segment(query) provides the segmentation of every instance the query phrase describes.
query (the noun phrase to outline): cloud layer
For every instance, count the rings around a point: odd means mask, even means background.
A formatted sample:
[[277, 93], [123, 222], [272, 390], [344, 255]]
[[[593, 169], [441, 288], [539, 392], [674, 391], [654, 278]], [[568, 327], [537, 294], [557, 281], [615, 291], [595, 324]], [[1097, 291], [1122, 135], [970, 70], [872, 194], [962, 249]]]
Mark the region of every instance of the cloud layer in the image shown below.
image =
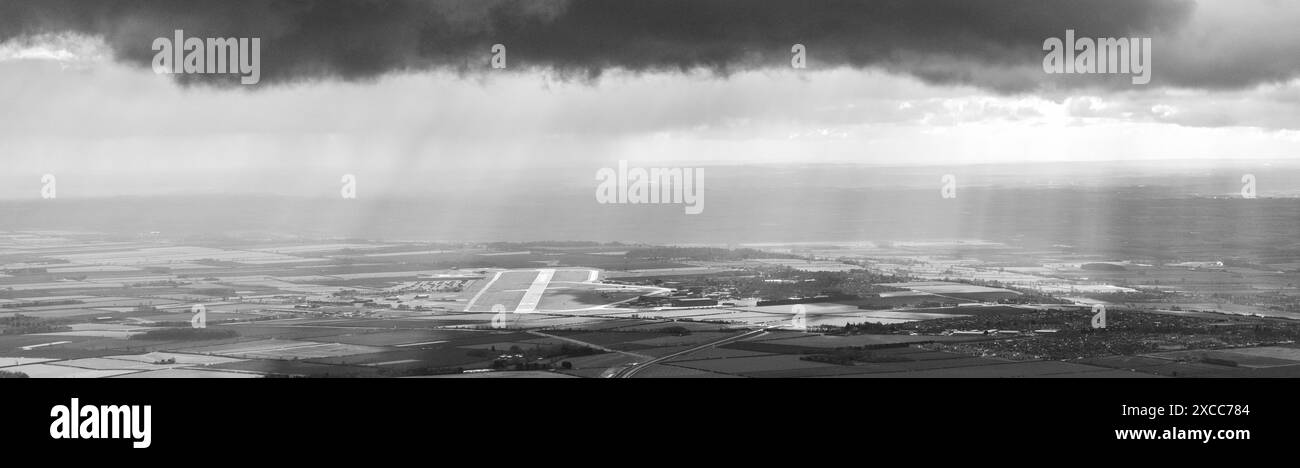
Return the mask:
[[[506, 43], [511, 69], [546, 69], [563, 76], [590, 79], [613, 69], [664, 72], [704, 70], [720, 76], [758, 68], [789, 67], [792, 43], [806, 45], [809, 67], [876, 68], [917, 77], [931, 84], [969, 84], [1006, 93], [1048, 88], [1113, 87], [1128, 83], [1127, 77], [1046, 75], [1041, 68], [1043, 40], [1073, 29], [1091, 37], [1155, 37], [1156, 71], [1152, 84], [1188, 87], [1236, 88], [1293, 78], [1300, 69], [1300, 55], [1270, 39], [1296, 35], [1283, 27], [1251, 30], [1248, 36], [1230, 28], [1219, 32], [1227, 42], [1208, 36], [1218, 24], [1192, 21], [1198, 6], [1188, 0], [1002, 0], [998, 1], [918, 0], [796, 2], [783, 0], [504, 0], [356, 2], [322, 1], [168, 1], [20, 0], [0, 4], [0, 40], [65, 31], [103, 37], [120, 61], [147, 67], [153, 58], [152, 40], [182, 29], [192, 37], [262, 37], [263, 82], [280, 83], [319, 79], [367, 80], [392, 72], [433, 69], [472, 73], [488, 70], [492, 43]], [[1297, 18], [1295, 5], [1260, 2], [1232, 3], [1224, 17], [1242, 22], [1268, 20], [1281, 26]], [[225, 79], [208, 75], [199, 80]]]

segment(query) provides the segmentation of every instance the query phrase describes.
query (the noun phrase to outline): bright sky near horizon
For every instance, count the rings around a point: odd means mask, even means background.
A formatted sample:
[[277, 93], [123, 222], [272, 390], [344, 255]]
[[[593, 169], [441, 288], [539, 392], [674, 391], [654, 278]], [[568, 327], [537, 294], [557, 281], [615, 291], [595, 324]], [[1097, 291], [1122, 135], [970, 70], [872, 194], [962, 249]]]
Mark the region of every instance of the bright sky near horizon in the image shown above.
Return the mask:
[[[1256, 0], [1239, 2], [1126, 2], [1135, 11], [1101, 15], [1098, 25], [1079, 19], [1079, 33], [1116, 31], [1153, 37], [1152, 84], [1047, 74], [1042, 69], [1044, 30], [1063, 37], [1067, 21], [1005, 31], [993, 30], [1000, 17], [1034, 21], [996, 1], [970, 21], [949, 22], [971, 12], [944, 7], [919, 20], [908, 11], [890, 11], [897, 21], [924, 21], [943, 29], [861, 35], [835, 33], [803, 38], [796, 27], [744, 35], [706, 35], [649, 49], [635, 43], [683, 36], [677, 31], [630, 32], [606, 46], [570, 41], [558, 29], [589, 21], [628, 28], [629, 20], [601, 10], [587, 2], [540, 2], [553, 7], [535, 12], [508, 0], [474, 12], [458, 2], [431, 2], [425, 11], [466, 34], [435, 38], [417, 28], [408, 35], [353, 31], [360, 48], [295, 31], [279, 23], [325, 21], [286, 13], [276, 27], [255, 25], [234, 32], [260, 35], [265, 45], [263, 82], [253, 86], [185, 84], [149, 69], [149, 39], [178, 27], [211, 32], [226, 10], [203, 11], [204, 24], [139, 13], [97, 10], [77, 18], [50, 20], [56, 1], [0, 5], [11, 20], [0, 22], [0, 197], [28, 196], [46, 172], [83, 184], [83, 194], [150, 193], [149, 186], [168, 193], [190, 187], [232, 191], [306, 193], [315, 184], [337, 185], [336, 176], [322, 182], [301, 174], [369, 173], [369, 190], [382, 190], [384, 180], [413, 172], [477, 174], [502, 168], [575, 167], [577, 181], [620, 160], [683, 165], [798, 163], [935, 164], [1182, 159], [1300, 159], [1300, 3]], [[440, 39], [482, 56], [482, 64], [465, 69], [463, 55], [430, 53], [422, 46], [385, 55], [383, 42], [437, 44]], [[495, 31], [510, 50], [505, 71], [487, 67]], [[401, 13], [359, 19], [383, 30], [401, 30]], [[789, 44], [806, 43], [808, 69], [791, 69]], [[542, 52], [529, 38], [589, 54]], [[747, 25], [749, 14], [715, 20], [720, 29]], [[505, 10], [537, 23], [500, 20]], [[601, 57], [603, 49], [620, 49], [624, 55]], [[733, 46], [735, 54], [708, 55]]]

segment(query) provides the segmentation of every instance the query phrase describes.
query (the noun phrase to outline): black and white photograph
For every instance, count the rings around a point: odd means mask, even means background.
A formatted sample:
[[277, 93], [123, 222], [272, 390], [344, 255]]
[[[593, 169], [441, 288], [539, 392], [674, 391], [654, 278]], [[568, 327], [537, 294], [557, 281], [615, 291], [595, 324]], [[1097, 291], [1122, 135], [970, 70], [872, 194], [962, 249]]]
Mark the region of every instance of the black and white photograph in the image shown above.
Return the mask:
[[[1007, 395], [1075, 391], [1096, 404], [1041, 417], [1066, 427], [1070, 418], [1098, 418], [1083, 436], [1093, 444], [1240, 449], [1295, 433], [1259, 424], [1297, 411], [1285, 398], [1250, 405], [1256, 388], [1294, 396], [1300, 368], [1300, 2], [1267, 0], [864, 0], [546, 0], [238, 1], [0, 0], [0, 379], [0, 392], [34, 400], [31, 418], [12, 417], [15, 426], [54, 447], [153, 449], [179, 445], [180, 419], [149, 398], [314, 394], [344, 417], [365, 417], [393, 389], [453, 407], [481, 389], [518, 396], [540, 411], [549, 388], [568, 406], [585, 406], [573, 393], [655, 395], [692, 408], [692, 414], [888, 405], [894, 394], [925, 407], [925, 415], [1042, 412]], [[877, 424], [907, 424], [912, 406], [896, 405]], [[252, 420], [305, 432], [311, 425], [250, 413]], [[971, 404], [996, 387], [996, 404]], [[758, 393], [792, 396], [740, 402]], [[711, 424], [701, 415], [672, 424]]]

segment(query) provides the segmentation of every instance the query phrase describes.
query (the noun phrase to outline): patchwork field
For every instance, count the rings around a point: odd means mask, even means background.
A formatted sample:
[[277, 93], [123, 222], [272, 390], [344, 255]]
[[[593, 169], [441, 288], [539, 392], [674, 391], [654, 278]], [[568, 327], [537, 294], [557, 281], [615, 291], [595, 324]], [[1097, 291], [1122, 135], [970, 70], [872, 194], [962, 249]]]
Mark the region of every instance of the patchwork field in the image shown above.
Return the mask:
[[[981, 242], [862, 244], [851, 246], [789, 246], [766, 251], [589, 243], [426, 243], [307, 238], [194, 239], [41, 232], [0, 234], [0, 367], [39, 377], [241, 377], [260, 376], [401, 377], [461, 373], [476, 378], [504, 376], [657, 377], [1007, 377], [1300, 376], [1300, 352], [1283, 340], [1260, 341], [1248, 333], [1280, 322], [1225, 319], [1217, 312], [1286, 316], [1289, 273], [1259, 264], [1211, 269], [1077, 255], [1054, 248], [1035, 253], [1038, 262], [1003, 244]], [[1142, 350], [1137, 356], [1107, 356], [1106, 347], [1084, 359], [1050, 360], [1036, 352], [1012, 355], [987, 352], [992, 346], [1040, 348], [1047, 334], [944, 336], [949, 327], [1029, 326], [1052, 318], [1052, 308], [1085, 307], [1057, 303], [1126, 302], [1131, 298], [1103, 296], [1151, 286], [1166, 294], [1193, 288], [1264, 297], [1273, 304], [1186, 295], [1164, 302], [1153, 321], [1187, 327], [1195, 320], [1223, 320], [1231, 325], [1195, 331], [1214, 338], [1194, 342], [1202, 349], [1149, 336], [1118, 336], [1114, 342]], [[794, 305], [754, 306], [758, 301], [801, 301], [808, 330], [793, 330]], [[208, 332], [187, 332], [194, 304], [206, 306]], [[833, 291], [857, 299], [814, 303]], [[1033, 293], [1053, 288], [1069, 292], [1046, 298]], [[1271, 289], [1267, 296], [1252, 291], [1247, 280]]]
[[183, 349], [187, 353], [210, 354], [233, 357], [248, 358], [279, 359], [303, 359], [346, 356], [384, 351], [384, 348], [336, 343], [325, 343], [309, 341], [269, 339], [256, 341]]

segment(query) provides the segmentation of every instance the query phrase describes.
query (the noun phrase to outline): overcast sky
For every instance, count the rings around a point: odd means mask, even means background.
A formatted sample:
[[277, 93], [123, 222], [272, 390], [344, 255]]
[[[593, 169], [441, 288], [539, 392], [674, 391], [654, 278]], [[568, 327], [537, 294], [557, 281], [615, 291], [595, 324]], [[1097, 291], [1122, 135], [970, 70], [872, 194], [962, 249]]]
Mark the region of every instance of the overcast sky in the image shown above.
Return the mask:
[[[373, 188], [425, 180], [468, 180], [505, 169], [570, 168], [578, 182], [622, 159], [645, 165], [796, 163], [937, 164], [1164, 159], [1300, 159], [1300, 2], [1277, 0], [1219, 1], [910, 1], [878, 2], [658, 1], [158, 2], [0, 1], [0, 198], [29, 197], [44, 172], [60, 176], [60, 191], [88, 195], [199, 192], [335, 193], [342, 173], [356, 173]], [[153, 38], [171, 36], [175, 28], [197, 37], [260, 37], [261, 83], [246, 86], [206, 76], [157, 75], [151, 69]], [[1047, 74], [1042, 69], [1044, 39], [1063, 36], [1066, 28], [1086, 37], [1152, 37], [1152, 82], [1136, 86], [1125, 76]], [[493, 43], [507, 45], [507, 69], [491, 69], [489, 61]], [[790, 47], [806, 45], [807, 69], [792, 69]]]

